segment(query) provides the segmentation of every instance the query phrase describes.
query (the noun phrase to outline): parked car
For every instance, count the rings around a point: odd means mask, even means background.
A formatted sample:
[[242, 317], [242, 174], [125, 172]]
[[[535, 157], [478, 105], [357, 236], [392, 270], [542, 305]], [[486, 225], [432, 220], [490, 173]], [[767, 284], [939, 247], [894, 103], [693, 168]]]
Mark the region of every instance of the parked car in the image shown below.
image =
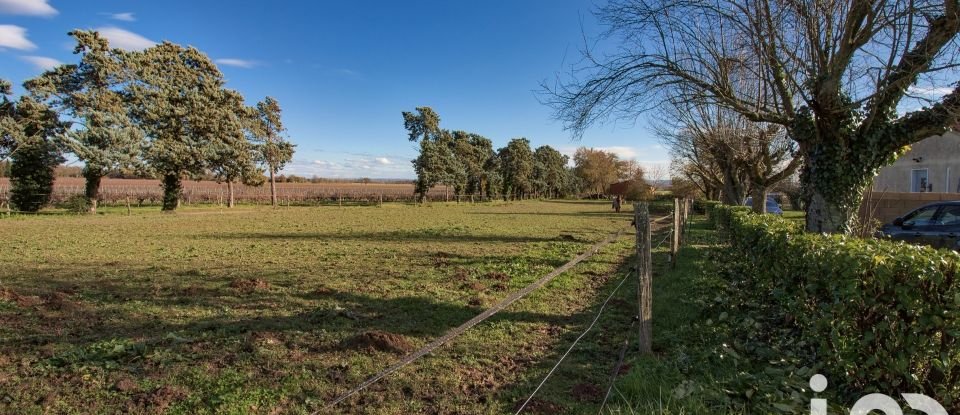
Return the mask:
[[[782, 207], [776, 201], [772, 196], [768, 196], [766, 200], [766, 211], [771, 214], [782, 215], [783, 213]], [[748, 197], [744, 202], [744, 206], [752, 207], [753, 203], [752, 197]]]
[[943, 248], [958, 249], [960, 240], [960, 201], [949, 201], [936, 203], [923, 206], [896, 219], [892, 223], [883, 225], [880, 229], [879, 236], [915, 244], [928, 245], [937, 248]]

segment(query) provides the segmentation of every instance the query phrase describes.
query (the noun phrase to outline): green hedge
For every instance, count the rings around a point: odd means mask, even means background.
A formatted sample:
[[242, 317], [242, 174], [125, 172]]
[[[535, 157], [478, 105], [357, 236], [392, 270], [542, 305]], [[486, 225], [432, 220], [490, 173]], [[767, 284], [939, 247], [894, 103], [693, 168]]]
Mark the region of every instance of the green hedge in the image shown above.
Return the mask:
[[773, 318], [792, 339], [780, 342], [794, 343], [793, 350], [828, 377], [831, 389], [843, 397], [852, 399], [875, 392], [896, 396], [900, 393], [923, 393], [939, 401], [953, 413], [960, 413], [960, 284], [958, 278], [960, 255], [954, 252], [879, 240], [865, 240], [842, 236], [804, 233], [800, 224], [771, 215], [755, 215], [741, 207], [711, 206], [710, 219], [728, 236], [731, 249], [729, 261], [736, 264], [737, 274], [743, 281], [730, 281], [754, 291], [742, 294], [773, 307], [764, 308], [779, 314]]

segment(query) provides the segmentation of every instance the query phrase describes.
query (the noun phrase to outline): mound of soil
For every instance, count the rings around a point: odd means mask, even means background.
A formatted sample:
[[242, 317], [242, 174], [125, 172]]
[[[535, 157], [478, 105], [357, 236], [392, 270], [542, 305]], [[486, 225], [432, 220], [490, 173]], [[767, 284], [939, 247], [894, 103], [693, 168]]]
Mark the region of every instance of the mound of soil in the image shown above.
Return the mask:
[[63, 292], [53, 292], [55, 293], [48, 294], [42, 297], [43, 301], [45, 307], [52, 310], [71, 311], [78, 309], [80, 304], [70, 299], [70, 295]]
[[156, 389], [151, 393], [146, 393], [140, 394], [135, 400], [141, 407], [149, 409], [149, 413], [164, 413], [169, 406], [187, 397], [188, 393], [183, 387], [163, 386]]
[[487, 273], [485, 277], [489, 279], [500, 281], [509, 281], [511, 277], [504, 273], [500, 272], [489, 272], [491, 273]]
[[444, 252], [437, 252], [433, 258], [434, 266], [440, 268], [446, 267], [449, 263], [449, 259], [450, 255]]
[[362, 333], [346, 340], [342, 342], [341, 347], [351, 349], [359, 349], [374, 350], [386, 352], [402, 354], [412, 351], [414, 347], [404, 336], [392, 333], [374, 330]]
[[251, 293], [255, 291], [266, 290], [270, 288], [270, 284], [263, 280], [255, 278], [239, 278], [232, 281], [229, 286], [243, 293]]
[[467, 283], [463, 285], [464, 288], [473, 291], [479, 292], [484, 291], [486, 287], [482, 283], [478, 282], [474, 281], [476, 282]]
[[23, 296], [11, 289], [7, 288], [0, 288], [0, 299], [16, 303], [20, 307], [31, 307], [43, 303], [43, 301], [40, 297], [32, 296]]
[[593, 402], [600, 401], [603, 396], [603, 392], [596, 386], [592, 384], [582, 383], [573, 386], [571, 390], [571, 395], [577, 400], [581, 402]]
[[[539, 414], [550, 415], [563, 413], [563, 408], [558, 404], [535, 397], [528, 403], [524, 409], [524, 413]], [[526, 400], [521, 400], [515, 404], [512, 412], [516, 412]]]

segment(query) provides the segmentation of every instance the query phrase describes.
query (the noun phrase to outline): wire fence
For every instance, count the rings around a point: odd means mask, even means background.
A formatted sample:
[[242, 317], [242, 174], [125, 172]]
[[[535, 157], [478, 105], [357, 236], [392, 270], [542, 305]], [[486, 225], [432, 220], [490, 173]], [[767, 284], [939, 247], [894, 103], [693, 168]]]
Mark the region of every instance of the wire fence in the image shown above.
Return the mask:
[[[481, 203], [509, 200], [527, 200], [538, 199], [541, 195], [531, 194], [522, 196], [498, 194], [460, 194], [434, 189], [421, 197], [405, 187], [389, 186], [382, 187], [358, 185], [353, 187], [313, 185], [285, 185], [276, 189], [277, 205], [284, 206], [352, 205], [372, 206], [387, 203], [415, 204], [436, 202]], [[99, 206], [156, 206], [163, 203], [163, 189], [156, 185], [115, 185], [101, 187], [97, 200]], [[224, 187], [202, 183], [194, 186], [185, 185], [180, 195], [182, 205], [228, 205], [231, 193]], [[267, 205], [272, 204], [272, 196], [268, 186], [257, 187], [236, 185], [232, 201], [238, 204]], [[49, 193], [42, 194], [48, 201], [49, 206], [62, 207], [73, 199], [84, 196], [85, 188], [81, 185], [58, 185]], [[10, 186], [0, 184], [0, 209], [6, 209], [10, 203]]]

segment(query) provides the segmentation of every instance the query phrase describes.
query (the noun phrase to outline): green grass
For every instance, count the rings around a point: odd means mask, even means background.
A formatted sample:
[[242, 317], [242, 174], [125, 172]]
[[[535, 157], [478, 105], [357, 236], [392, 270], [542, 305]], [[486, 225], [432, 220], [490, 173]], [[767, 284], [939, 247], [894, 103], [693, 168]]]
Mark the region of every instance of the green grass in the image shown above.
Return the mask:
[[737, 367], [724, 355], [730, 351], [725, 347], [726, 333], [713, 324], [729, 318], [725, 313], [710, 315], [709, 303], [722, 301], [714, 298], [718, 294], [723, 283], [713, 270], [718, 255], [722, 255], [723, 246], [716, 232], [701, 218], [692, 221], [686, 236], [685, 246], [680, 251], [676, 267], [670, 268], [667, 246], [653, 252], [653, 294], [653, 343], [654, 355], [627, 359], [631, 371], [617, 382], [619, 393], [615, 393], [605, 413], [672, 414], [738, 413], [737, 409], [712, 400], [714, 393], [724, 394], [714, 382], [736, 376]]
[[[423, 206], [269, 208], [244, 206], [232, 210], [195, 206], [169, 216], [150, 209], [106, 208], [104, 216], [61, 215], [17, 216], [0, 219], [4, 245], [0, 252], [0, 413], [309, 413], [401, 357], [402, 353], [356, 348], [348, 341], [363, 332], [378, 331], [397, 335], [414, 347], [423, 345], [582, 252], [587, 247], [629, 223], [630, 214], [612, 215], [607, 202], [556, 201], [472, 205], [438, 204]], [[443, 347], [343, 403], [337, 410], [349, 413], [503, 413], [524, 398], [585, 326], [625, 269], [623, 263], [632, 250], [632, 235], [628, 234], [568, 273]], [[604, 388], [630, 318], [636, 286], [626, 285], [594, 333], [586, 338], [541, 392], [541, 407], [553, 405], [565, 412], [597, 412], [599, 398], [589, 393], [571, 396], [571, 388]]]
[[782, 217], [789, 220], [794, 221], [801, 223], [805, 221], [805, 211], [785, 210]]

